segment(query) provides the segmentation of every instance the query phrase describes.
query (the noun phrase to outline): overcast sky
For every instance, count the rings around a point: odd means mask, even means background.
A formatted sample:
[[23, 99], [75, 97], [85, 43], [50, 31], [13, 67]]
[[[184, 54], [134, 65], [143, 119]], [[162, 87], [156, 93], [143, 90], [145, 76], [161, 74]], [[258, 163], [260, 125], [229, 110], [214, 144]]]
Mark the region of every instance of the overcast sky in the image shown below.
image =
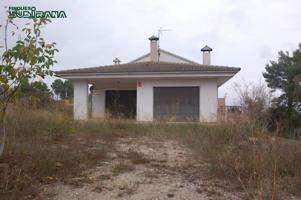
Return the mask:
[[[219, 96], [233, 96], [231, 87], [234, 82], [239, 82], [243, 80], [256, 82], [260, 80], [266, 63], [277, 58], [278, 50], [293, 51], [301, 41], [301, 0], [187, 0], [183, 1], [177, 0], [112, 0], [108, 1], [100, 0], [42, 0], [0, 0], [0, 25], [5, 21], [4, 6], [36, 6], [38, 10], [65, 10], [67, 19], [56, 19], [44, 29], [45, 39], [49, 41], [55, 41], [60, 52], [57, 56], [58, 63], [54, 68], [55, 70], [68, 69], [80, 67], [92, 67], [101, 65], [112, 64], [112, 60], [117, 57], [124, 63], [132, 60], [144, 54], [149, 52], [149, 42], [148, 37], [156, 33], [160, 27], [173, 30], [163, 33], [160, 44], [161, 48], [187, 58], [201, 63], [202, 59], [200, 49], [206, 44], [213, 48], [212, 57], [212, 64], [241, 67], [242, 69], [238, 74], [219, 89]], [[0, 35], [3, 41], [3, 31]]]

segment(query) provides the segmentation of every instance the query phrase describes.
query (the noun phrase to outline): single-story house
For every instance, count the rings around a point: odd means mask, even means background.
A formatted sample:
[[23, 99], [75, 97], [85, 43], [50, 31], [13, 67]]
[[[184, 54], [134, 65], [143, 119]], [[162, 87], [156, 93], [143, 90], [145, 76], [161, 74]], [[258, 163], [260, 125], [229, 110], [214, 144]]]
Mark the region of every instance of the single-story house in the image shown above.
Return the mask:
[[56, 72], [57, 76], [62, 78], [71, 80], [74, 84], [74, 118], [78, 120], [85, 120], [89, 118], [89, 102], [91, 99], [91, 118], [102, 118], [109, 114], [113, 116], [133, 117], [138, 121], [169, 120], [178, 121], [190, 121], [213, 122], [217, 120], [218, 88], [240, 71], [240, 68], [223, 66], [211, 65], [210, 58], [211, 48], [207, 46], [201, 49], [203, 56], [203, 65], [169, 52], [158, 47], [158, 37], [153, 36], [149, 38], [150, 42], [150, 52], [130, 62], [122, 64], [118, 58], [115, 59], [113, 65], [65, 70]]

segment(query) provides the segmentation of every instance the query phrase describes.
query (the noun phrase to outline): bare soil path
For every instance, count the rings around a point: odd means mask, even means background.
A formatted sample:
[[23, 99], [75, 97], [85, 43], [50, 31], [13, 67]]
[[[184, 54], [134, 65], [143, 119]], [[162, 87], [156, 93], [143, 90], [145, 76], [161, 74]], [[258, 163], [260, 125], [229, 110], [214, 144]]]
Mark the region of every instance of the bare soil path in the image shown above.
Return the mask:
[[105, 200], [119, 199], [144, 200], [154, 200], [175, 199], [179, 200], [188, 199], [194, 200], [225, 199], [243, 199], [243, 194], [236, 191], [234, 195], [229, 188], [229, 184], [205, 176], [208, 167], [200, 162], [196, 162], [191, 152], [181, 145], [174, 141], [168, 140], [157, 141], [147, 137], [139, 137], [137, 138], [121, 138], [116, 141], [114, 150], [110, 154], [110, 160], [102, 163], [99, 166], [84, 173], [82, 177], [75, 178], [68, 182], [50, 185], [43, 187], [42, 199], [71, 200], [94, 200], [98, 199]]

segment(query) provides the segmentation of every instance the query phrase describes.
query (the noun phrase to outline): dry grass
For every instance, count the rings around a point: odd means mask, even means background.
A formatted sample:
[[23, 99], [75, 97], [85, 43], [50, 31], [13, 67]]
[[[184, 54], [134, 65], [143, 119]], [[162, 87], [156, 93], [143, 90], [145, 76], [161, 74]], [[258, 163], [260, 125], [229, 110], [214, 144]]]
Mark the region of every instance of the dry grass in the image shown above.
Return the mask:
[[112, 172], [114, 176], [116, 176], [120, 174], [128, 172], [134, 170], [134, 166], [129, 164], [124, 161], [120, 162], [113, 166], [115, 167], [112, 168]]
[[118, 197], [123, 198], [121, 197], [133, 195], [137, 190], [139, 186], [139, 183], [137, 182], [130, 182], [125, 184], [124, 184], [120, 186], [119, 187], [120, 192], [118, 193]]
[[249, 199], [278, 199], [282, 195], [288, 194], [301, 195], [301, 142], [299, 141], [277, 137], [268, 132], [263, 124], [251, 120], [247, 118], [242, 117], [229, 122], [220, 122], [214, 125], [188, 124], [159, 124], [152, 126], [152, 135], [160, 139], [171, 138], [175, 139], [184, 144], [195, 152], [195, 159], [205, 160], [209, 165], [209, 170], [212, 175], [228, 180], [232, 183], [239, 185], [242, 190], [247, 193]]
[[[209, 172], [216, 177], [229, 180], [231, 183], [239, 185], [241, 190], [245, 191], [251, 199], [276, 199], [283, 193], [301, 195], [301, 145], [300, 141], [275, 137], [268, 132], [263, 125], [245, 118], [236, 119], [232, 121], [207, 125], [195, 123], [185, 123], [177, 124], [167, 123], [137, 124], [132, 121], [116, 120], [90, 120], [86, 122], [74, 122], [70, 116], [59, 110], [55, 111], [18, 109], [10, 111], [8, 115], [8, 145], [4, 155], [0, 160], [0, 199], [17, 199], [21, 195], [36, 194], [40, 185], [61, 180], [67, 180], [80, 174], [87, 169], [91, 168], [101, 161], [110, 159], [106, 153], [114, 150], [114, 143], [118, 138], [146, 136], [161, 140], [172, 139], [179, 141], [195, 152], [195, 159], [209, 164]], [[122, 162], [115, 165], [111, 172], [116, 175], [133, 170], [133, 165], [149, 163], [149, 159], [142, 154], [134, 151], [124, 153], [131, 164]]]
[[[7, 124], [7, 131], [9, 135], [7, 143], [7, 147], [3, 155], [0, 159], [0, 163], [7, 165], [7, 168], [0, 168], [0, 199], [19, 199], [20, 196], [25, 196], [29, 195], [29, 198], [33, 198], [38, 191], [39, 185], [50, 183], [56, 181], [63, 181], [69, 178], [78, 176], [83, 170], [94, 166], [99, 162], [108, 158], [107, 154], [108, 144], [96, 144], [93, 134], [85, 133], [76, 133], [76, 125], [70, 117], [61, 113], [38, 110], [30, 111], [17, 109], [19, 110], [12, 110], [8, 113]], [[96, 148], [88, 148], [94, 146]]]
[[130, 150], [126, 152], [123, 152], [125, 158], [130, 160], [134, 165], [145, 164], [149, 163], [152, 160], [148, 158], [142, 153], [131, 150]]

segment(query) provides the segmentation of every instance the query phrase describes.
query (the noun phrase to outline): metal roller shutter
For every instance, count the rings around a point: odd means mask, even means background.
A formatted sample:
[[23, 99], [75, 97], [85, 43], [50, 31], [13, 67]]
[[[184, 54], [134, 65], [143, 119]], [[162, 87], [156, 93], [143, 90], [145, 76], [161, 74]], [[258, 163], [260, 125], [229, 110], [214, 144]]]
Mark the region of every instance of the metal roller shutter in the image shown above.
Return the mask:
[[199, 121], [199, 87], [154, 87], [154, 119], [157, 120], [183, 121]]

